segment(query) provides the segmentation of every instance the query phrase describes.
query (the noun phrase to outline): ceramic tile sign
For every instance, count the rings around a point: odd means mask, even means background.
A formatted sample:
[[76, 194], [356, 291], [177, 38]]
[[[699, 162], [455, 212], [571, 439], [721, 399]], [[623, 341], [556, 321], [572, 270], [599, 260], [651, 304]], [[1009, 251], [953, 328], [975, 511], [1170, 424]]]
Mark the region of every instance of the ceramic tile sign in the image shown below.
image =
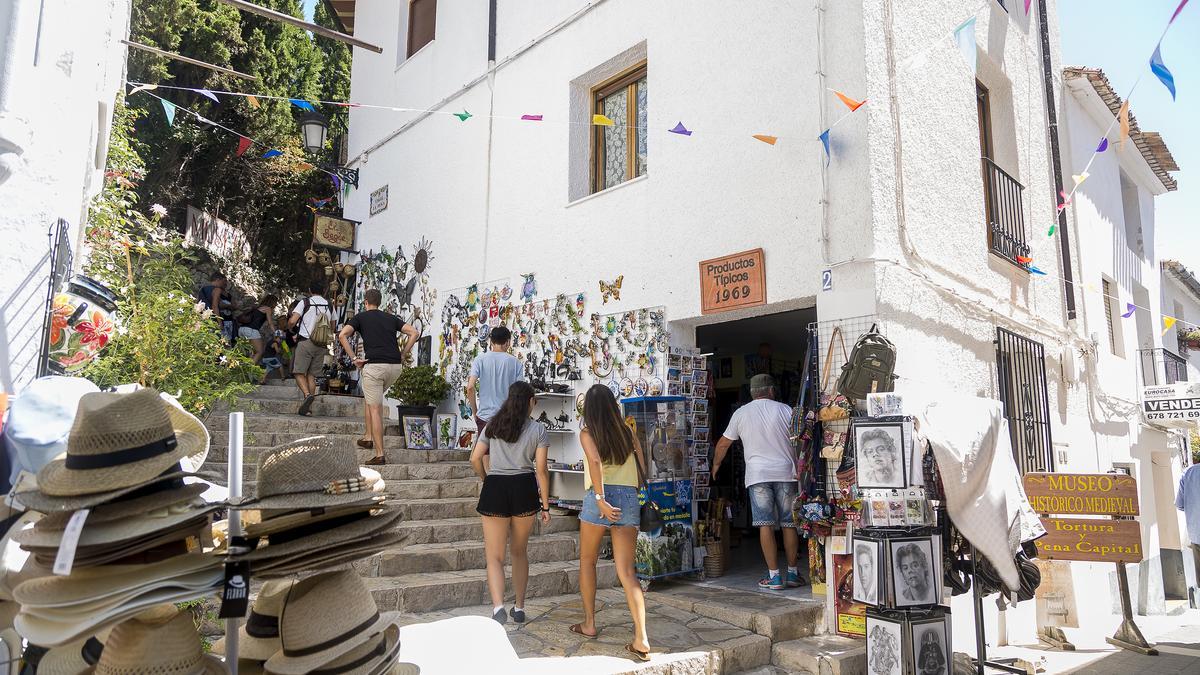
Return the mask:
[[388, 206], [389, 185], [384, 185], [370, 193], [370, 208], [369, 212], [371, 216], [377, 215], [385, 210]]
[[1080, 515], [1138, 516], [1139, 512], [1136, 479], [1120, 474], [1029, 473], [1024, 476], [1024, 487], [1033, 510], [1040, 514]]
[[766, 304], [764, 251], [759, 248], [752, 250], [703, 261], [699, 263], [702, 314], [712, 314]]

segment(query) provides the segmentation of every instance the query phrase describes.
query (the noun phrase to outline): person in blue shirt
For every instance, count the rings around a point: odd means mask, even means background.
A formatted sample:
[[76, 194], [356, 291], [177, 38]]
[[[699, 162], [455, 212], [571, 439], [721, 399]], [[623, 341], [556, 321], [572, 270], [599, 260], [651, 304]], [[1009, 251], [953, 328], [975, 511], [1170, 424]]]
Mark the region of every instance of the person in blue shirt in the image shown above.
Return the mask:
[[1188, 538], [1191, 544], [1191, 550], [1197, 571], [1200, 573], [1200, 464], [1193, 464], [1184, 473], [1181, 478], [1175, 504], [1177, 509], [1184, 512]]

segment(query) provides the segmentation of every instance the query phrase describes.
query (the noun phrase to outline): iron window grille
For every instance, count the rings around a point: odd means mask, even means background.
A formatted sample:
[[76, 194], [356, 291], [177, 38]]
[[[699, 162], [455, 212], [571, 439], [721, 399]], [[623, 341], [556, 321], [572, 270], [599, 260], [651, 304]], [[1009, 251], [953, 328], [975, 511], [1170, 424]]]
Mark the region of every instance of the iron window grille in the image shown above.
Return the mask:
[[1139, 349], [1139, 358], [1141, 366], [1143, 386], [1152, 386], [1165, 385], [1188, 381], [1187, 361], [1181, 357], [1163, 348]]
[[1013, 332], [998, 327], [996, 332], [997, 366], [1000, 396], [1008, 424], [1014, 458], [1022, 475], [1031, 472], [1048, 472], [1053, 470], [1053, 449], [1050, 423], [1044, 349], [1042, 344]]
[[1028, 258], [1031, 250], [1026, 240], [1022, 193], [1025, 187], [994, 163], [991, 159], [983, 156], [982, 161], [986, 201], [989, 251], [1025, 270], [1025, 266], [1017, 258]]

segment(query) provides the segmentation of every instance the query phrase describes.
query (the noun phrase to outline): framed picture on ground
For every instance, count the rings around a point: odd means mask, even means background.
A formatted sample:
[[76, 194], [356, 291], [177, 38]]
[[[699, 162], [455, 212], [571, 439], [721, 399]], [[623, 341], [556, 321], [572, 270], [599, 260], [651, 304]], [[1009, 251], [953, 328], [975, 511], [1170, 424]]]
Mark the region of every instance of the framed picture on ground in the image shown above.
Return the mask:
[[477, 432], [473, 429], [468, 429], [460, 432], [458, 436], [457, 448], [462, 449], [473, 449], [475, 436]]
[[458, 440], [457, 425], [457, 414], [439, 414], [436, 416], [437, 446], [438, 449], [452, 449], [457, 447]]
[[402, 427], [404, 434], [406, 448], [413, 449], [434, 449], [434, 438], [431, 427], [431, 422], [429, 418], [417, 416], [403, 416], [402, 421]]
[[853, 425], [857, 481], [860, 489], [879, 488], [905, 488], [908, 457], [904, 450], [903, 422], [863, 422]]
[[884, 567], [883, 542], [878, 540], [861, 538], [856, 535], [853, 539], [852, 549], [853, 561], [853, 575], [852, 598], [857, 601], [870, 605], [881, 605], [880, 591]]
[[874, 675], [902, 675], [903, 671], [903, 627], [900, 621], [884, 617], [868, 610], [866, 621], [866, 652], [868, 671]]
[[906, 607], [937, 604], [939, 600], [940, 577], [940, 547], [935, 554], [933, 537], [916, 537], [893, 539], [888, 540], [892, 598], [896, 607]]
[[952, 666], [952, 653], [950, 646], [948, 631], [948, 622], [942, 615], [934, 618], [924, 619], [914, 619], [910, 621], [911, 653], [913, 657], [916, 672], [922, 675], [950, 675]]

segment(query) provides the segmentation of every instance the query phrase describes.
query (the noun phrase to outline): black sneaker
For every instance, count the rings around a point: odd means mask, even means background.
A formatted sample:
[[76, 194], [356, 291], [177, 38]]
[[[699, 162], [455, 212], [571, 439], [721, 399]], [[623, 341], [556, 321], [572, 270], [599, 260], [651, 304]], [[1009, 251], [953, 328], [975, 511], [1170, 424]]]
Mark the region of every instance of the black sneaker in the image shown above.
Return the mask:
[[514, 622], [519, 623], [524, 623], [526, 619], [525, 611], [522, 609], [518, 609], [514, 607], [510, 612], [510, 614]]
[[309, 416], [311, 413], [311, 407], [315, 399], [315, 395], [307, 395], [300, 406], [297, 414], [303, 416]]
[[507, 614], [503, 608], [502, 608], [495, 611], [492, 617], [494, 620], [501, 624], [505, 624], [507, 620]]

